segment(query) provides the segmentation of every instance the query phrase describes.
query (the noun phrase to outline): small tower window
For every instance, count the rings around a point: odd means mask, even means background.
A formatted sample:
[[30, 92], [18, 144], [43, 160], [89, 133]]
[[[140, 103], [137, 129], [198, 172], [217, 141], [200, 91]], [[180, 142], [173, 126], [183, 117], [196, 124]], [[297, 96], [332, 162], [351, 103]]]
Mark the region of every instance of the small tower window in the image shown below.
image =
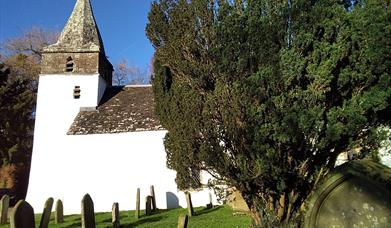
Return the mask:
[[80, 97], [81, 89], [80, 91], [80, 86], [75, 86], [73, 95], [74, 97], [74, 99], [79, 99]]
[[67, 60], [66, 64], [66, 68], [65, 71], [68, 72], [73, 72], [74, 66], [74, 62], [72, 58], [73, 57], [68, 57]]

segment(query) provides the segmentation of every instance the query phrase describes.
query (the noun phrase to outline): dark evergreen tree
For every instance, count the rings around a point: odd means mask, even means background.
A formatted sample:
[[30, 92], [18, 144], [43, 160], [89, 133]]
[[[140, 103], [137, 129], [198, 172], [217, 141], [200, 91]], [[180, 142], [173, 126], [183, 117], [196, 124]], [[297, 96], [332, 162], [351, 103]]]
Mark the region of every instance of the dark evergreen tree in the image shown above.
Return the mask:
[[18, 78], [14, 79], [8, 76], [11, 70], [2, 63], [0, 63], [0, 142], [0, 167], [12, 163], [14, 164], [19, 163], [29, 165], [31, 153], [33, 132], [32, 133], [33, 125], [33, 114], [34, 94], [31, 88], [31, 80]]
[[378, 126], [390, 124], [391, 102], [391, 12], [389, 3], [384, 0], [346, 1], [322, 0], [318, 1], [224, 0], [161, 0], [153, 2], [146, 32], [155, 49], [155, 57], [153, 85], [156, 103], [156, 111], [168, 133], [165, 138], [168, 166], [177, 171], [177, 183], [181, 189], [199, 187], [199, 171], [204, 170], [241, 191], [252, 213], [254, 225], [264, 227], [273, 227], [288, 223], [295, 226], [300, 222], [305, 200], [316, 185], [334, 166], [337, 156], [349, 147], [358, 146], [364, 151], [375, 151], [381, 136]]

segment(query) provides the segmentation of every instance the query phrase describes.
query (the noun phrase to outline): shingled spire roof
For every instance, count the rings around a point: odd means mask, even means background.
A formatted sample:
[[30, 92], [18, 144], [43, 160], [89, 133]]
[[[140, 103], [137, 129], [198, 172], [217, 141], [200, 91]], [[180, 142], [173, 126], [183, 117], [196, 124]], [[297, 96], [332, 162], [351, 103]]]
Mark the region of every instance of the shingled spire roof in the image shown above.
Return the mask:
[[91, 5], [90, 0], [77, 0], [76, 4], [70, 17], [65, 27], [56, 43], [45, 48], [43, 52], [100, 52], [105, 55], [104, 48], [102, 40], [94, 17], [93, 12]]

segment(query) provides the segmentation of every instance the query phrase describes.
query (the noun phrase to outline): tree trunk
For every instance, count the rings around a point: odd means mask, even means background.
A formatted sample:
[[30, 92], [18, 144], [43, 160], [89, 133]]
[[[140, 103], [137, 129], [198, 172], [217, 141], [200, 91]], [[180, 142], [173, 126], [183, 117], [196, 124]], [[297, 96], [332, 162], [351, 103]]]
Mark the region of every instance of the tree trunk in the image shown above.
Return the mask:
[[254, 204], [253, 206], [249, 207], [250, 209], [250, 213], [252, 218], [253, 226], [254, 227], [262, 227], [262, 222], [261, 217], [256, 207], [255, 206]]
[[264, 228], [271, 227], [285, 227], [288, 225], [292, 227], [299, 227], [298, 221], [293, 218], [297, 218], [299, 211], [294, 211], [294, 203], [297, 198], [293, 193], [291, 197], [288, 197], [288, 194], [283, 194], [274, 197], [270, 195], [268, 196], [263, 196], [256, 194], [242, 193], [244, 199], [249, 207], [252, 219], [253, 227], [260, 227]]

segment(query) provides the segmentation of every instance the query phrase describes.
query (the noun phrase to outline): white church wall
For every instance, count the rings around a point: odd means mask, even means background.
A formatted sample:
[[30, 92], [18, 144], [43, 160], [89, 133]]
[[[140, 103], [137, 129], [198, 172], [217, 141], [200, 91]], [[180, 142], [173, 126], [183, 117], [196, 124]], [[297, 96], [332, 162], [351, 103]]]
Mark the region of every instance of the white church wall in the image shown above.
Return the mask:
[[[93, 107], [97, 106], [97, 87], [99, 75], [80, 76], [56, 75], [41, 75], [39, 81], [36, 116], [35, 131], [34, 136], [38, 138], [47, 134], [65, 134], [81, 107]], [[75, 86], [80, 86], [81, 94], [80, 99], [74, 99], [73, 95]]]
[[[63, 200], [65, 214], [80, 213], [80, 203], [84, 193], [89, 193], [93, 199], [96, 212], [110, 211], [113, 203], [118, 202], [121, 210], [135, 209], [137, 188], [141, 189], [141, 208], [145, 208], [145, 197], [150, 194], [150, 186], [154, 185], [158, 208], [186, 207], [186, 200], [183, 192], [178, 191], [175, 181], [175, 171], [166, 168], [166, 155], [163, 144], [164, 131], [155, 131], [151, 132], [142, 132], [72, 136], [65, 136], [57, 140], [50, 137], [35, 144], [27, 200], [34, 208], [36, 212], [42, 211], [45, 200], [49, 197]], [[193, 206], [205, 206], [209, 201], [209, 188], [199, 192], [192, 192]], [[208, 178], [203, 178], [206, 183]], [[216, 200], [213, 194], [214, 204]]]

